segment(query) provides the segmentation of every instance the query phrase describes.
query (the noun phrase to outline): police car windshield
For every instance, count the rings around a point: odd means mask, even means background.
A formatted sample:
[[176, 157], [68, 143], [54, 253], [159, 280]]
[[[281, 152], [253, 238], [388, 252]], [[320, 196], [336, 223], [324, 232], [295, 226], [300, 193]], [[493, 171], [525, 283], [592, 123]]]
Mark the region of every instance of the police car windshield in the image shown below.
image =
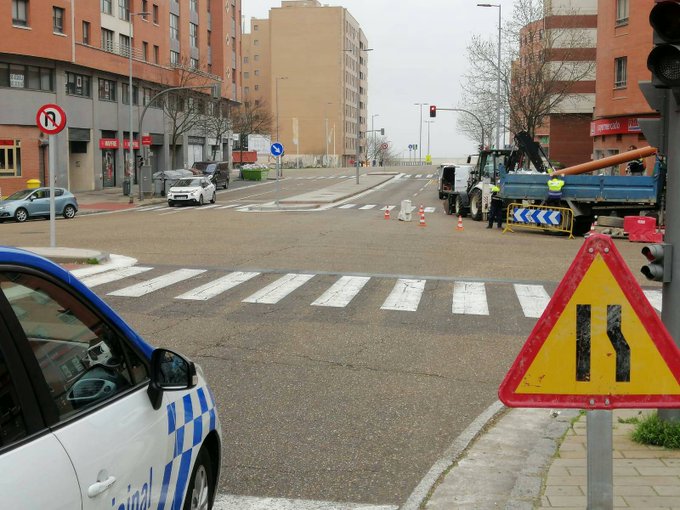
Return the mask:
[[200, 187], [202, 182], [201, 179], [181, 179], [176, 182], [175, 187]]
[[15, 192], [4, 200], [8, 201], [17, 200], [21, 200], [25, 198], [33, 192], [35, 190], [29, 189], [26, 189]]

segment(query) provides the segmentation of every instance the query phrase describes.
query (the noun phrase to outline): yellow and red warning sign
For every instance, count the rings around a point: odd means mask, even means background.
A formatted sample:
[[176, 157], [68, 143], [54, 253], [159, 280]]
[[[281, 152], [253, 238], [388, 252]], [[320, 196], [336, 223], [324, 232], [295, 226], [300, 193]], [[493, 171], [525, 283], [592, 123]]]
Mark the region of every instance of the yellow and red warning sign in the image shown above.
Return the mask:
[[680, 351], [651, 305], [609, 236], [592, 234], [583, 245], [499, 388], [499, 399], [509, 407], [554, 407], [596, 409], [661, 407], [680, 407]]

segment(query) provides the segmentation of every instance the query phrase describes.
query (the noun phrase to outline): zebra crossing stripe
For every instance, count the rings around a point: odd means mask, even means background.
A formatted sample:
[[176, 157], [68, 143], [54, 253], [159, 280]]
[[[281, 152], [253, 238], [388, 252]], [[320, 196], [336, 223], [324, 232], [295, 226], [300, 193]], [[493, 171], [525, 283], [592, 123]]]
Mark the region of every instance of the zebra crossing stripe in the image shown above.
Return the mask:
[[382, 211], [389, 210], [387, 211], [391, 211], [397, 206], [393, 205], [389, 205], [391, 206], [386, 206], [381, 208], [380, 210]]
[[158, 215], [168, 215], [186, 212], [190, 210], [193, 210], [193, 208], [187, 207], [183, 207], [181, 208], [175, 209], [168, 211], [170, 212], [165, 212]]
[[337, 281], [323, 294], [310, 305], [318, 306], [345, 308], [351, 301], [361, 290], [371, 277], [343, 276]]
[[314, 274], [297, 274], [291, 273], [286, 275], [252, 295], [242, 301], [248, 303], [254, 303], [275, 304], [315, 276]]
[[117, 296], [134, 297], [139, 297], [174, 284], [191, 278], [205, 272], [207, 270], [189, 269], [180, 269], [159, 277], [112, 292], [107, 295]]
[[433, 174], [429, 174], [425, 177], [429, 179], [433, 178]]
[[643, 290], [644, 293], [650, 303], [654, 308], [660, 312], [662, 311], [662, 292], [658, 290]]
[[280, 498], [272, 498], [247, 496], [217, 495], [214, 505], [214, 510], [398, 510], [398, 507], [393, 505], [378, 505], [355, 503], [346, 503], [327, 501], [299, 500]]
[[547, 305], [550, 300], [550, 297], [542, 286], [538, 285], [534, 285], [514, 284], [514, 288], [524, 314], [528, 318], [540, 318]]
[[489, 315], [489, 311], [485, 289], [485, 284], [482, 282], [454, 282], [452, 309], [452, 314], [482, 315]]
[[434, 213], [436, 209], [434, 208], [436, 207], [425, 207], [424, 210], [425, 213]]
[[384, 310], [407, 311], [416, 311], [418, 307], [425, 285], [426, 280], [403, 279], [399, 279], [396, 283], [390, 294], [381, 307]]
[[208, 205], [205, 205], [197, 209], [200, 210], [206, 210], [219, 207], [221, 206], [218, 204], [212, 204]]
[[239, 207], [239, 204], [230, 204], [232, 205], [228, 205], [219, 207], [219, 210], [226, 209], [234, 208], [235, 207]]
[[414, 177], [417, 178], [421, 178], [422, 176], [422, 174], [418, 174]]
[[151, 267], [134, 266], [130, 267], [117, 269], [85, 278], [81, 280], [87, 287], [92, 288], [96, 286], [120, 280], [128, 277], [137, 275], [152, 269]]
[[368, 204], [370, 205], [366, 205], [359, 208], [361, 210], [367, 210], [372, 209], [376, 207], [376, 204]]
[[355, 207], [358, 204], [347, 204], [340, 206], [339, 209], [347, 209]]
[[159, 205], [146, 207], [144, 208], [137, 209], [137, 212], [146, 212], [155, 210], [168, 207], [167, 206], [167, 202], [166, 204]]
[[181, 295], [174, 299], [205, 301], [214, 297], [251, 279], [260, 274], [259, 272], [233, 272]]

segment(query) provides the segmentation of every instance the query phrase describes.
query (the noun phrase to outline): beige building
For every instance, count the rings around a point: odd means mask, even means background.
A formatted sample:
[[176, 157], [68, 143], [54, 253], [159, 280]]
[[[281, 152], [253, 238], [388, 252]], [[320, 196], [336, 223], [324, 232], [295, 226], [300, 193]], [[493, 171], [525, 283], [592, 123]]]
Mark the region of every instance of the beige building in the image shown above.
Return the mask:
[[357, 145], [357, 116], [359, 117], [361, 138], [360, 155], [365, 153], [367, 98], [367, 41], [358, 23], [344, 7], [323, 6], [318, 0], [283, 0], [281, 6], [270, 10], [268, 19], [250, 19], [250, 33], [243, 35], [243, 58], [242, 77], [244, 101], [264, 103], [272, 112], [272, 141], [277, 139], [284, 144], [287, 164], [314, 165], [348, 165], [354, 161]]

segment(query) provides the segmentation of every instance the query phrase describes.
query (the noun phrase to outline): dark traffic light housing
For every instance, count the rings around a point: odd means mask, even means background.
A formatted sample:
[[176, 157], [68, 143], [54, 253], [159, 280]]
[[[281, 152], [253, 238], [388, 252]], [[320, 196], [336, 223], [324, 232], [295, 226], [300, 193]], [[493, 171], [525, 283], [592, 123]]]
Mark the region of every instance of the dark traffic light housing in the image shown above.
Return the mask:
[[437, 109], [438, 108], [434, 105], [430, 105], [430, 117], [436, 117]]
[[641, 268], [641, 272], [647, 279], [655, 281], [667, 282], [671, 282], [671, 260], [672, 246], [668, 244], [651, 244], [643, 247], [641, 251], [649, 263]]
[[650, 12], [649, 21], [654, 31], [654, 47], [648, 56], [647, 65], [652, 74], [653, 84], [658, 87], [675, 89], [674, 94], [678, 97], [678, 89], [680, 85], [680, 22], [680, 1], [658, 1]]

